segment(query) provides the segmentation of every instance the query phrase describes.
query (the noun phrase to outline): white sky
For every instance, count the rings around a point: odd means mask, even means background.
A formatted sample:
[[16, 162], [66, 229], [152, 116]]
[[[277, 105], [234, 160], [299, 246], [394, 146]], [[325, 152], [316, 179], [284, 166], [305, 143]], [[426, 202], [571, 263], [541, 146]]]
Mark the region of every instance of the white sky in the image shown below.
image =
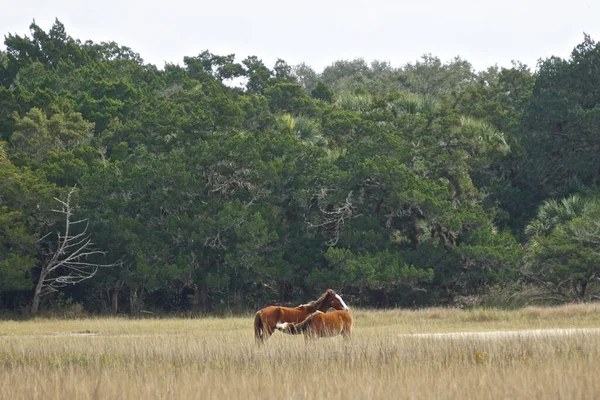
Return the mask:
[[600, 41], [600, 0], [534, 0], [497, 0], [493, 3], [482, 0], [414, 0], [410, 1], [358, 0], [309, 0], [290, 2], [275, 0], [182, 1], [72, 0], [0, 0], [0, 31], [4, 36], [8, 33], [29, 34], [28, 27], [33, 19], [47, 32], [56, 17], [64, 24], [69, 35], [79, 40], [112, 41], [130, 47], [141, 55], [144, 61], [162, 67], [165, 61], [182, 64], [184, 56], [194, 56], [206, 49], [220, 55], [235, 53], [239, 61], [249, 55], [257, 55], [271, 68], [278, 57], [293, 65], [304, 61], [318, 71], [337, 60], [361, 57], [368, 61], [376, 59], [391, 62], [395, 67], [414, 61], [423, 54], [430, 53], [446, 61], [457, 55], [469, 61], [478, 71], [492, 65], [510, 66], [511, 60], [518, 60], [534, 68], [538, 59], [554, 55], [567, 58], [574, 46], [583, 41], [583, 32], [590, 34], [594, 40]]

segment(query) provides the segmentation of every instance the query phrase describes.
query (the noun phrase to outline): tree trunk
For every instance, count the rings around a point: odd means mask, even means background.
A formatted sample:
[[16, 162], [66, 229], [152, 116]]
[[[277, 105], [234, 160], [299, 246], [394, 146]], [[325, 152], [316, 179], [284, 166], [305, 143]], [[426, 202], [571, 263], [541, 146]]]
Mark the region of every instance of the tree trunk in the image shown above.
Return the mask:
[[588, 281], [586, 280], [581, 283], [580, 296], [580, 298], [583, 302], [585, 299], [586, 291], [587, 289]]
[[131, 315], [137, 315], [139, 314], [138, 309], [138, 294], [137, 289], [130, 289], [130, 297], [129, 295], [130, 303], [130, 311]]
[[118, 288], [114, 288], [111, 295], [111, 311], [113, 315], [116, 315], [118, 311], [119, 290]]
[[31, 312], [32, 315], [37, 315], [39, 311], [39, 307], [41, 296], [41, 294], [43, 287], [46, 275], [42, 272], [40, 276], [34, 292], [34, 295], [32, 303]]
[[388, 302], [388, 298], [385, 292], [386, 291], [380, 291], [379, 296], [379, 303], [380, 307], [385, 308], [387, 308], [389, 303]]
[[207, 312], [208, 300], [208, 296], [207, 289], [205, 284], [202, 283], [197, 285], [194, 291], [194, 307], [196, 311], [203, 312]]

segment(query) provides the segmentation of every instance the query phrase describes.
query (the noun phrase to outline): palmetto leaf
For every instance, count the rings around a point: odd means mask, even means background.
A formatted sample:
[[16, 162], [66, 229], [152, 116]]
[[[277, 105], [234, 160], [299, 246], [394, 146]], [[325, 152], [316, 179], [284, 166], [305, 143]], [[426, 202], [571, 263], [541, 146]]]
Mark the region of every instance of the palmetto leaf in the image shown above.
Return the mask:
[[348, 110], [354, 111], [363, 112], [371, 110], [372, 106], [372, 101], [371, 96], [367, 94], [361, 95], [353, 94], [348, 92], [344, 92], [339, 94], [336, 100], [335, 104], [339, 107]]

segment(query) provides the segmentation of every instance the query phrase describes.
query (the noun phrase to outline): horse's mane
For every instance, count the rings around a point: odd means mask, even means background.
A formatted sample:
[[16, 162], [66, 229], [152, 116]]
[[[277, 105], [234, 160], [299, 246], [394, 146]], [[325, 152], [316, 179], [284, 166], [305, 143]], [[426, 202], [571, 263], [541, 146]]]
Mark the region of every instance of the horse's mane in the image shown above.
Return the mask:
[[312, 304], [314, 306], [316, 310], [320, 310], [327, 298], [330, 292], [328, 291], [326, 291], [320, 298], [315, 301], [311, 302], [311, 306]]
[[309, 302], [310, 303], [303, 304], [297, 307], [307, 307], [312, 308], [319, 311], [327, 299], [328, 295], [330, 295], [330, 290], [328, 290], [320, 296], [317, 300]]

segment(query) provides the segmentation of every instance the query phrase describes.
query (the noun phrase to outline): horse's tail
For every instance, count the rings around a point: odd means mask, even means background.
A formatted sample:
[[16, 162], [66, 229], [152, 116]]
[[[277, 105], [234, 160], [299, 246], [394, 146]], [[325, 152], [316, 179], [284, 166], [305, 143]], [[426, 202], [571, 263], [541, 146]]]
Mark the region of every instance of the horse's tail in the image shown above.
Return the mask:
[[255, 339], [259, 342], [263, 341], [264, 331], [264, 327], [263, 325], [261, 311], [257, 311], [255, 315], [254, 322], [254, 327]]

